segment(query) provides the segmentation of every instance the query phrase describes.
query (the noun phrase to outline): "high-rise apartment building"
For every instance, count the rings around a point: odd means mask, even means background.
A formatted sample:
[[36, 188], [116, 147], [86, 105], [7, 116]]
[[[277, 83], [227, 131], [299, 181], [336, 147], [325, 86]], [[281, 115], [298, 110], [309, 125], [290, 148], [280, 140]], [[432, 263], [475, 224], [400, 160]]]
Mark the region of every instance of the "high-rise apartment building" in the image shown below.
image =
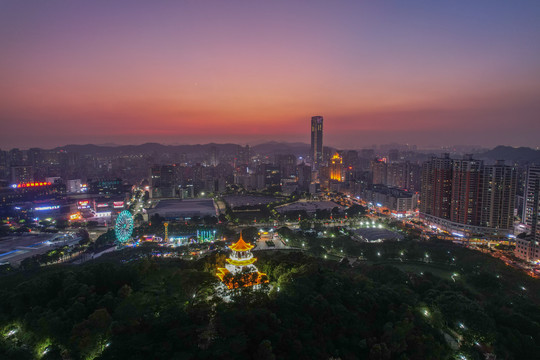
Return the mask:
[[373, 160], [371, 163], [372, 180], [372, 184], [379, 184], [386, 185], [387, 183], [387, 165], [384, 161], [378, 160]]
[[422, 169], [421, 201], [420, 206], [420, 212], [429, 215], [440, 218], [450, 219], [450, 209], [452, 193], [452, 171], [453, 163], [448, 154], [444, 154], [443, 158], [435, 158], [423, 164]]
[[177, 195], [176, 188], [177, 183], [176, 179], [176, 175], [175, 166], [171, 165], [156, 165], [150, 168], [150, 181], [151, 191], [150, 193], [151, 197], [174, 197]]
[[234, 165], [236, 167], [243, 165], [248, 165], [250, 164], [251, 156], [251, 151], [249, 145], [244, 146], [246, 147], [238, 146], [238, 147]]
[[343, 158], [344, 166], [347, 167], [356, 167], [358, 163], [358, 152], [354, 150], [348, 150], [348, 151], [344, 153]]
[[516, 240], [516, 245], [514, 255], [526, 261], [536, 261], [540, 260], [540, 166], [529, 166], [527, 170], [524, 193], [523, 216], [523, 221], [531, 233], [523, 238], [519, 237]]
[[423, 164], [422, 176], [420, 213], [424, 219], [441, 226], [451, 231], [458, 231], [469, 233], [507, 233], [513, 228], [515, 196], [517, 183], [517, 174], [514, 168], [506, 165], [502, 161], [494, 165], [484, 165], [482, 161], [475, 160], [469, 155], [460, 160], [452, 160], [446, 153], [443, 158], [435, 158]]
[[466, 155], [462, 160], [453, 160], [452, 179], [452, 195], [450, 220], [457, 223], [473, 225], [479, 224], [480, 220], [481, 180], [481, 172], [483, 165], [482, 161], [472, 159], [472, 155]]
[[210, 160], [209, 162], [211, 166], [216, 167], [219, 163], [219, 154], [218, 150], [216, 146], [212, 146], [210, 149], [210, 153], [209, 156]]
[[399, 160], [399, 150], [397, 149], [390, 149], [388, 153], [388, 161], [391, 162], [395, 162]]
[[279, 168], [282, 177], [287, 178], [296, 177], [296, 164], [297, 166], [296, 156], [293, 154], [275, 154], [275, 163]]
[[489, 228], [504, 229], [512, 229], [514, 222], [514, 209], [517, 179], [517, 170], [513, 167], [504, 165], [504, 161], [500, 161], [495, 165], [485, 166], [483, 170], [481, 208], [481, 225]]
[[523, 222], [531, 229], [531, 233], [537, 241], [540, 241], [540, 170], [540, 166], [529, 166], [527, 174], [523, 215]]
[[319, 165], [323, 162], [323, 116], [313, 116], [311, 119], [311, 153], [314, 170], [318, 170]]
[[299, 186], [302, 192], [303, 191], [309, 191], [309, 186], [312, 180], [312, 170], [310, 166], [303, 163], [297, 166], [297, 177]]

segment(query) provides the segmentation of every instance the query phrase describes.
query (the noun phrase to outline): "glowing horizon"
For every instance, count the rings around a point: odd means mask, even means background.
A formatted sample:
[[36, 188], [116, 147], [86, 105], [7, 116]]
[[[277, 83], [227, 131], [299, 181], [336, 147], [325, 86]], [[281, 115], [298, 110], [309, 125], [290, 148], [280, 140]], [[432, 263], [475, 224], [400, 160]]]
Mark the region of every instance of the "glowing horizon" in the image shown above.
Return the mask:
[[486, 1], [442, 4], [425, 1], [403, 4], [360, 4], [350, 1], [335, 3], [314, 0], [309, 6], [296, 2], [252, 3], [238, 2], [165, 2], [158, 4], [139, 2], [51, 2], [25, 1], [0, 4], [0, 40], [5, 51], [0, 59], [0, 103], [0, 148], [52, 147], [73, 143], [105, 143], [134, 144], [147, 142], [180, 143], [291, 141], [309, 142], [310, 116], [321, 115], [325, 118], [325, 144], [359, 149], [364, 144], [399, 142], [423, 145], [477, 144], [483, 146], [505, 145], [539, 146], [540, 123], [540, 46], [538, 42], [540, 3], [533, 1], [513, 3]]

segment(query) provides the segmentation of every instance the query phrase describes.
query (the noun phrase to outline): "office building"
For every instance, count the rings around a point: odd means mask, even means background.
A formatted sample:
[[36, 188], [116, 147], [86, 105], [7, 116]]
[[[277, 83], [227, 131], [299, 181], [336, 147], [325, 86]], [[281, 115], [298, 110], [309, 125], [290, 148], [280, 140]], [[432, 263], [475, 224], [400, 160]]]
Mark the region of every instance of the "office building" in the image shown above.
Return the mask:
[[323, 116], [313, 116], [311, 119], [311, 154], [313, 166], [314, 170], [318, 170], [318, 166], [319, 167], [323, 160]]
[[339, 153], [336, 152], [331, 159], [330, 168], [330, 180], [339, 181], [339, 182], [343, 181], [343, 160]]

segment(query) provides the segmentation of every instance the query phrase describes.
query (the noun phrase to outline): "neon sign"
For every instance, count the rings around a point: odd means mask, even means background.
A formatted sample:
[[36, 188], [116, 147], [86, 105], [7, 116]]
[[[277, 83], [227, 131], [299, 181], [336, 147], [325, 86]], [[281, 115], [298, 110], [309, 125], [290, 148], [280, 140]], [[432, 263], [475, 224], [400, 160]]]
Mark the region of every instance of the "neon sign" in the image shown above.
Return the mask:
[[113, 207], [116, 208], [123, 208], [124, 206], [124, 201], [116, 201], [114, 202], [113, 203]]
[[36, 187], [49, 186], [53, 184], [50, 182], [26, 182], [28, 183], [24, 183], [14, 184], [11, 186], [14, 188], [25, 188]]
[[78, 209], [83, 209], [88, 208], [90, 207], [89, 202], [89, 200], [82, 200], [78, 202]]
[[36, 211], [43, 211], [59, 209], [61, 207], [58, 205], [54, 205], [53, 206], [49, 206], [37, 207], [33, 209]]
[[81, 217], [80, 213], [74, 213], [76, 214], [71, 214], [70, 216], [70, 220], [77, 220], [81, 219]]

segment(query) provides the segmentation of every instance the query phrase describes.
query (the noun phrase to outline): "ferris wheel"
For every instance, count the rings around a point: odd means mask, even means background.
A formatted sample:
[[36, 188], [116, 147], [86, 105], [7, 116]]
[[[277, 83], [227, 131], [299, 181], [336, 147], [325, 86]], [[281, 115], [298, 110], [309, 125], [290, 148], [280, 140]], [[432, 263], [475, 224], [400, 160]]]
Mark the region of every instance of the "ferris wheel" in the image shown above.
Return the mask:
[[116, 220], [115, 228], [115, 232], [116, 236], [118, 242], [123, 243], [130, 239], [133, 231], [133, 224], [134, 222], [132, 214], [127, 210], [123, 210], [118, 216]]

